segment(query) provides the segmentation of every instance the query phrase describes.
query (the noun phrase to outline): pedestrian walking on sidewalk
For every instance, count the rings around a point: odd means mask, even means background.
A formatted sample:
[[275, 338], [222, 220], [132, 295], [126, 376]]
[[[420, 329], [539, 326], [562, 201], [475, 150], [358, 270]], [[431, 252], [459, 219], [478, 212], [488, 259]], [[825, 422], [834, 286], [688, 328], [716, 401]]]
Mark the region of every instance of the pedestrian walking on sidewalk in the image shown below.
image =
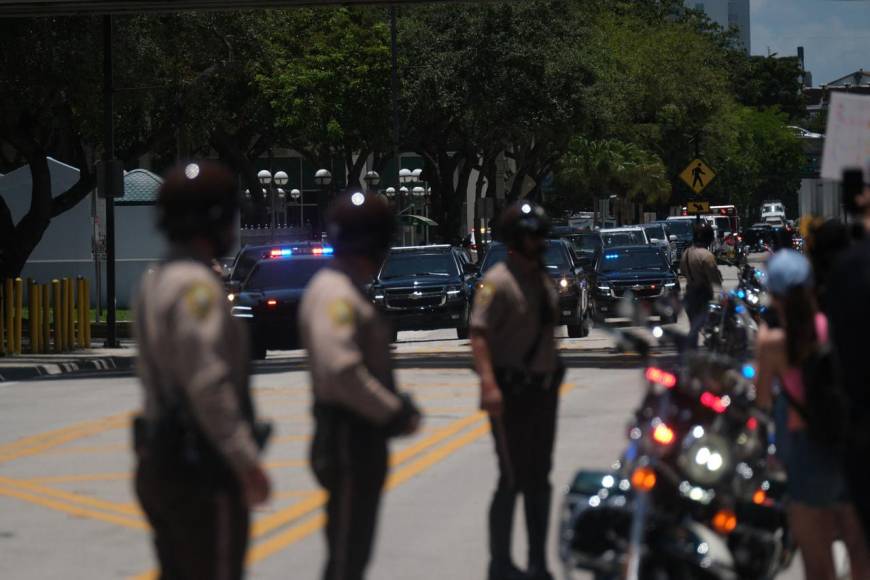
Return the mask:
[[171, 170], [160, 190], [157, 204], [158, 226], [167, 237], [171, 248], [168, 258], [142, 278], [136, 302], [136, 333], [139, 351], [138, 370], [144, 390], [144, 411], [134, 422], [134, 444], [137, 457], [135, 489], [152, 529], [161, 578], [177, 580], [242, 579], [248, 537], [250, 508], [268, 500], [271, 485], [258, 456], [268, 436], [269, 427], [256, 421], [248, 383], [249, 349], [244, 329], [231, 315], [222, 284], [210, 265], [232, 248], [239, 207], [235, 180], [229, 171], [211, 162], [196, 162]]
[[[481, 408], [490, 415], [499, 471], [497, 487], [489, 510], [489, 580], [550, 580], [552, 576], [547, 566], [546, 547], [552, 490], [550, 481], [560, 385], [564, 375], [564, 368], [557, 354], [554, 332], [558, 319], [558, 295], [542, 261], [550, 223], [542, 207], [524, 200], [506, 209], [499, 222], [499, 233], [509, 250], [507, 261], [490, 269], [476, 293], [470, 326], [474, 361], [481, 385]], [[513, 563], [510, 547], [517, 495], [523, 495], [529, 549], [527, 573], [522, 571]]]

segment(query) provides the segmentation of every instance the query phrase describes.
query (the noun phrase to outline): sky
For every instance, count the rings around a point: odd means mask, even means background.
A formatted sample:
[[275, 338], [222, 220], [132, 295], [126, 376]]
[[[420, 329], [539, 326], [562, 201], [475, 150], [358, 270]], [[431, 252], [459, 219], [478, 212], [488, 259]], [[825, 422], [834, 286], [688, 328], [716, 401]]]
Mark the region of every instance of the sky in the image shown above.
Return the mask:
[[870, 0], [750, 0], [751, 12], [751, 32], [752, 54], [766, 55], [769, 51], [783, 56], [796, 55], [798, 46], [805, 46], [806, 69], [812, 73], [814, 86], [826, 83], [861, 69], [870, 72]]

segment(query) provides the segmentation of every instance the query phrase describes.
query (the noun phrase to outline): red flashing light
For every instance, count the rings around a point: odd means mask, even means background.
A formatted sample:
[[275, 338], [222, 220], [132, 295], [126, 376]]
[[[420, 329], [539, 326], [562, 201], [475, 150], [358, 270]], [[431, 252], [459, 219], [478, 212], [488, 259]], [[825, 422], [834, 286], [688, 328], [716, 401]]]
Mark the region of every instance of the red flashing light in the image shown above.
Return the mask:
[[677, 382], [677, 377], [673, 374], [667, 372], [655, 367], [648, 367], [645, 372], [645, 378], [652, 383], [658, 384], [670, 389], [676, 386]]
[[675, 440], [675, 434], [673, 430], [664, 423], [660, 423], [654, 428], [653, 435], [653, 439], [658, 443], [662, 445], [669, 445]]
[[700, 397], [701, 404], [719, 414], [726, 412], [730, 402], [726, 397], [719, 397], [709, 392], [704, 392]]
[[754, 417], [752, 417], [747, 420], [746, 426], [749, 430], [754, 431], [758, 428], [758, 420]]

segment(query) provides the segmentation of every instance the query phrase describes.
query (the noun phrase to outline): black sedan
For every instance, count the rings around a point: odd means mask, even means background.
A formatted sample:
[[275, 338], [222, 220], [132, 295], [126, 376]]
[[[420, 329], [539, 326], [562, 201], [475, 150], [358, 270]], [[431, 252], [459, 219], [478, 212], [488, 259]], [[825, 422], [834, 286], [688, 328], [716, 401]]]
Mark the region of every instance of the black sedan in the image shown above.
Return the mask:
[[[544, 260], [548, 272], [554, 281], [559, 291], [560, 323], [567, 326], [568, 334], [570, 338], [580, 338], [588, 336], [591, 325], [590, 321], [591, 315], [587, 278], [582, 266], [574, 260], [574, 253], [568, 241], [561, 239], [556, 240], [548, 240]], [[481, 275], [495, 265], [506, 259], [508, 251], [504, 244], [494, 243], [489, 247], [481, 266]]]
[[297, 246], [292, 248], [281, 248], [270, 252], [268, 256], [256, 262], [245, 281], [231, 295], [233, 316], [244, 320], [249, 324], [252, 341], [253, 359], [266, 359], [266, 350], [294, 349], [300, 347], [297, 328], [298, 310], [305, 287], [318, 271], [332, 260], [332, 249], [328, 247]]
[[[678, 298], [680, 291], [679, 280], [667, 260], [658, 248], [649, 246], [623, 246], [604, 249], [597, 262], [590, 283], [594, 288], [594, 304], [595, 318], [600, 321], [620, 316], [617, 312], [618, 303], [629, 293], [634, 300], [651, 302], [664, 297]], [[662, 322], [676, 322], [676, 313], [673, 318]]]

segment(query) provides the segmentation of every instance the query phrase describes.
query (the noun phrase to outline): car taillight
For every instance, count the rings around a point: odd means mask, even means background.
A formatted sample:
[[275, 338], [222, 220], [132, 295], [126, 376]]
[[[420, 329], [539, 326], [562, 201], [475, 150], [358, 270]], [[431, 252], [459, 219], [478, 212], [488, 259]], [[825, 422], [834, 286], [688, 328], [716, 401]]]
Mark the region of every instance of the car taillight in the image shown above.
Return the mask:
[[721, 534], [729, 534], [735, 530], [737, 526], [737, 518], [735, 513], [731, 510], [723, 509], [716, 513], [712, 520], [712, 523], [715, 530]]
[[645, 372], [646, 379], [651, 382], [665, 387], [670, 389], [677, 385], [677, 377], [673, 374], [655, 367], [649, 367]]
[[701, 404], [719, 414], [726, 412], [728, 407], [730, 404], [730, 400], [728, 396], [719, 397], [709, 392], [705, 392], [701, 395], [700, 400]]
[[650, 491], [655, 487], [657, 480], [654, 470], [648, 467], [640, 467], [634, 471], [631, 478], [631, 482], [633, 487], [642, 491]]

